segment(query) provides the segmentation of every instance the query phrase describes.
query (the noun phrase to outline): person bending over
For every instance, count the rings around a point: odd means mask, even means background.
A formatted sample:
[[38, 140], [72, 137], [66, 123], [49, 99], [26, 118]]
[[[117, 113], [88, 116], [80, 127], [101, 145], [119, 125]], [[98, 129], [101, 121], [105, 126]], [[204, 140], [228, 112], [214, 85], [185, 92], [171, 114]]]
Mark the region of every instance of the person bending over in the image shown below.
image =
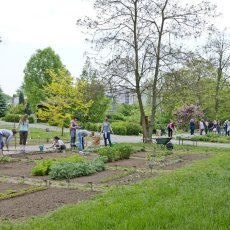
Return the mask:
[[54, 141], [51, 147], [48, 148], [53, 148], [59, 150], [61, 152], [65, 151], [66, 149], [66, 147], [64, 143], [59, 137], [55, 136], [54, 139]]
[[3, 148], [4, 146], [3, 137], [5, 137], [5, 144], [8, 152], [9, 150], [9, 145], [10, 141], [15, 134], [16, 136], [17, 131], [13, 129], [14, 130], [8, 130], [2, 129], [4, 130], [0, 130], [0, 155], [3, 155]]

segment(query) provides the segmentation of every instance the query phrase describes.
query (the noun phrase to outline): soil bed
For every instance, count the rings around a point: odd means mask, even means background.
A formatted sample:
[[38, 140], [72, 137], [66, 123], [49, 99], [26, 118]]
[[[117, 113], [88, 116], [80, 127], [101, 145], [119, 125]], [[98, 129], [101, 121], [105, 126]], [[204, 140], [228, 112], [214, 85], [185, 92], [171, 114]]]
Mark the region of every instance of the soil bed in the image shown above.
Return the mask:
[[83, 200], [89, 199], [94, 195], [98, 193], [93, 191], [82, 191], [70, 189], [56, 189], [52, 188], [44, 191], [40, 191], [13, 198], [0, 201], [0, 219], [16, 219], [24, 217], [35, 216], [45, 214], [50, 211], [52, 211], [67, 204], [74, 204], [78, 203]]
[[24, 188], [28, 188], [29, 186], [30, 185], [20, 184], [8, 183], [0, 182], [0, 193], [4, 193], [10, 190], [14, 190], [17, 191]]

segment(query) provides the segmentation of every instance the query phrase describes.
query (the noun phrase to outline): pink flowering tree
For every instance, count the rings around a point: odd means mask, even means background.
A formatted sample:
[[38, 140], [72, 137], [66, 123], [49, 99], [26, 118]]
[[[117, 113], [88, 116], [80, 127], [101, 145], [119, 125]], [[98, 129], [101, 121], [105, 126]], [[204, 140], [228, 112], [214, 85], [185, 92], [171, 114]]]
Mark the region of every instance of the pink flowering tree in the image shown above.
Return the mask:
[[196, 122], [202, 118], [203, 118], [204, 114], [200, 106], [196, 105], [187, 105], [185, 106], [180, 108], [173, 112], [173, 114], [176, 118], [177, 122], [177, 126], [178, 126], [184, 130], [185, 131], [187, 131], [189, 126], [190, 119], [192, 119], [192, 117], [195, 121]]

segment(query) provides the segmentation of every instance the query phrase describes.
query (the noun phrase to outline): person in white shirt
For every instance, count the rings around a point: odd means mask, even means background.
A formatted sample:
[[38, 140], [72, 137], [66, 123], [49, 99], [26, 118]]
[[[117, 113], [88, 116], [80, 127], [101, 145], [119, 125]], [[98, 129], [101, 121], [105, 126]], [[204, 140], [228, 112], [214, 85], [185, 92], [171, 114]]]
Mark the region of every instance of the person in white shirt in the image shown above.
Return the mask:
[[2, 129], [4, 130], [0, 130], [0, 154], [3, 155], [3, 150], [4, 144], [3, 137], [5, 137], [6, 138], [5, 143], [7, 150], [8, 152], [9, 150], [9, 145], [10, 141], [12, 138], [17, 132], [17, 131], [13, 129], [14, 130], [6, 130]]
[[54, 139], [54, 141], [51, 147], [48, 148], [53, 148], [59, 150], [61, 152], [66, 150], [66, 147], [64, 143], [59, 137], [55, 136]]
[[204, 120], [201, 120], [199, 123], [199, 130], [201, 136], [203, 133], [204, 128], [205, 130]]

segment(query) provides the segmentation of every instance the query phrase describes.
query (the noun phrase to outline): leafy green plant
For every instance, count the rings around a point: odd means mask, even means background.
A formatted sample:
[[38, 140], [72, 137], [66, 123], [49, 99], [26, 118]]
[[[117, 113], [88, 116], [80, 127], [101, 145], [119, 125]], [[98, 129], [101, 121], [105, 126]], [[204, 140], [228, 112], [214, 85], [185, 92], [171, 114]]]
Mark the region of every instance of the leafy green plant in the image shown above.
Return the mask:
[[97, 151], [100, 156], [103, 156], [107, 158], [108, 160], [108, 162], [124, 159], [128, 159], [130, 156], [133, 150], [134, 149], [130, 146], [132, 145], [124, 144], [117, 144], [110, 147], [102, 147], [99, 149]]
[[48, 175], [51, 166], [56, 164], [63, 163], [70, 163], [83, 162], [85, 159], [83, 157], [77, 156], [70, 156], [72, 157], [65, 158], [51, 159], [41, 160], [37, 161], [37, 165], [32, 168], [32, 175], [37, 176], [41, 176]]
[[112, 127], [114, 134], [121, 135], [126, 135], [127, 131], [127, 129], [125, 125], [124, 126], [124, 122], [113, 122], [112, 125]]
[[0, 158], [0, 163], [4, 163], [13, 161], [13, 158], [8, 156], [3, 156], [1, 157]]
[[77, 163], [73, 163], [65, 162], [56, 164], [50, 167], [50, 171], [49, 174], [52, 179], [68, 179], [76, 177], [84, 176], [92, 174], [96, 172], [102, 171], [106, 169], [105, 168], [104, 159], [102, 159], [99, 157], [92, 161], [85, 161]]

